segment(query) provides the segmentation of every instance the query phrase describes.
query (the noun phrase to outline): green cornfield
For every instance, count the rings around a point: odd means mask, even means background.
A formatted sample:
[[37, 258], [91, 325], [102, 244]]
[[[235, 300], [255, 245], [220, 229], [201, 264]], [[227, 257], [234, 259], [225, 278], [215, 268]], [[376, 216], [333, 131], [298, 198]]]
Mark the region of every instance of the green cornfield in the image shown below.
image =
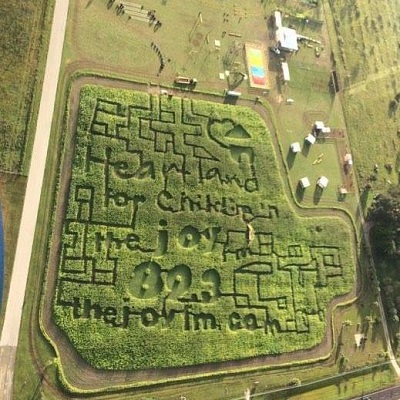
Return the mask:
[[65, 170], [60, 178], [71, 180], [67, 194], [60, 193], [58, 202], [66, 202], [61, 235], [56, 288], [53, 301], [53, 321], [66, 335], [70, 342], [88, 363], [97, 368], [111, 370], [133, 370], [193, 365], [289, 352], [314, 347], [322, 341], [327, 327], [327, 307], [334, 298], [350, 292], [354, 284], [355, 268], [350, 227], [341, 219], [332, 217], [299, 218], [284, 193], [269, 132], [261, 117], [251, 109], [177, 97], [87, 85], [81, 89], [73, 151], [65, 157], [72, 157], [72, 171]]

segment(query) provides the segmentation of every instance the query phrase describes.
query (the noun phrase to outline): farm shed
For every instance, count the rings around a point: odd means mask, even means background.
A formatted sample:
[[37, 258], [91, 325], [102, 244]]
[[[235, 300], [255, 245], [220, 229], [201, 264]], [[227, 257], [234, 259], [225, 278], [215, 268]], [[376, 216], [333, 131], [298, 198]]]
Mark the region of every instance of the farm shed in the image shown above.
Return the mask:
[[311, 145], [315, 143], [316, 139], [316, 137], [310, 133], [305, 137], [305, 141]]
[[297, 35], [295, 30], [291, 28], [286, 27], [282, 27], [276, 30], [276, 37], [277, 47], [278, 47], [282, 50], [293, 52], [298, 51]]
[[301, 151], [300, 143], [299, 142], [295, 142], [290, 145], [290, 150], [291, 148], [292, 153], [297, 153]]
[[308, 178], [309, 177], [304, 177], [300, 179], [299, 182], [300, 185], [303, 189], [308, 187], [310, 186], [310, 182]]
[[323, 176], [321, 176], [317, 181], [317, 186], [318, 186], [322, 189], [326, 188], [328, 184], [329, 181], [327, 177]]

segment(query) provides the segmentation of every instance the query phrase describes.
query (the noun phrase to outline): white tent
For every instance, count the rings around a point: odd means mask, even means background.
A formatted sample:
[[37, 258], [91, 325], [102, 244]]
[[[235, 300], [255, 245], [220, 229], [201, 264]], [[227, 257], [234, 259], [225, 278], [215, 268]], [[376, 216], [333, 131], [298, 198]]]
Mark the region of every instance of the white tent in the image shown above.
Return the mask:
[[321, 176], [317, 181], [317, 185], [321, 188], [323, 189], [327, 187], [329, 180], [325, 176]]
[[344, 156], [344, 160], [347, 165], [351, 165], [353, 164], [352, 155], [348, 153]]
[[300, 143], [299, 142], [295, 142], [290, 145], [291, 150], [293, 153], [297, 153], [301, 151]]
[[305, 140], [311, 145], [315, 143], [316, 139], [316, 137], [310, 133], [305, 137]]
[[299, 182], [301, 187], [304, 188], [306, 188], [310, 186], [310, 183], [308, 177], [304, 177], [302, 178], [301, 178]]

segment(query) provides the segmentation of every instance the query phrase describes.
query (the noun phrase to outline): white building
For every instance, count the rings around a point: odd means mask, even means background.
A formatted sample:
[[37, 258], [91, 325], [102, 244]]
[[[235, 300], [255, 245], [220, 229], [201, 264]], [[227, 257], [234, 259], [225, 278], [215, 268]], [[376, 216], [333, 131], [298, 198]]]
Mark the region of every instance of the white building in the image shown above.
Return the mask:
[[299, 183], [300, 185], [303, 189], [308, 187], [310, 186], [310, 182], [308, 178], [309, 177], [304, 177], [300, 179]]
[[299, 47], [298, 49], [297, 35], [295, 30], [291, 28], [285, 27], [281, 27], [276, 30], [276, 37], [277, 47], [282, 50], [292, 52], [298, 51]]
[[325, 126], [323, 121], [315, 121], [314, 125], [314, 129], [317, 131], [321, 131]]
[[305, 141], [309, 143], [311, 145], [315, 143], [316, 139], [316, 137], [310, 133], [305, 137]]
[[329, 180], [325, 176], [321, 176], [317, 181], [317, 185], [322, 189], [326, 188], [328, 184]]
[[295, 142], [290, 145], [290, 146], [292, 153], [299, 153], [301, 150], [300, 144], [299, 142]]

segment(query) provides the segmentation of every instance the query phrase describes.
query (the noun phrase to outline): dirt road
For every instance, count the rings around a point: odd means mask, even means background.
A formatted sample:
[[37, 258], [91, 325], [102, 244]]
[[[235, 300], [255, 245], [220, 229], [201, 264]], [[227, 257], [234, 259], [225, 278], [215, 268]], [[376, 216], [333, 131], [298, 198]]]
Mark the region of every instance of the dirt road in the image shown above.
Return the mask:
[[18, 238], [14, 263], [4, 323], [0, 341], [0, 399], [7, 400], [12, 398], [12, 383], [16, 352], [20, 329], [22, 313], [30, 261], [41, 193], [55, 101], [67, 19], [69, 0], [56, 0], [52, 25], [44, 79], [31, 162], [28, 179]]

